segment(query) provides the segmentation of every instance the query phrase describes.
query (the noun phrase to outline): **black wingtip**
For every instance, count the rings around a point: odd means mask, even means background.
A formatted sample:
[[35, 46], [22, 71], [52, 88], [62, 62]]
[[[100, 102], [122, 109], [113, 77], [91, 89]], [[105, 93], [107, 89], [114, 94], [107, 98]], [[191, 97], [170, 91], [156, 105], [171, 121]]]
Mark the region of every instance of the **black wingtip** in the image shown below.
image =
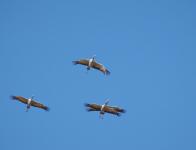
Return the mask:
[[105, 75], [110, 75], [111, 74], [110, 71], [106, 70]]
[[10, 97], [12, 100], [16, 100], [16, 96], [11, 95]]
[[91, 111], [91, 108], [89, 108], [90, 106], [90, 104], [86, 103], [84, 103], [85, 108], [86, 106], [86, 111], [89, 112]]
[[122, 113], [126, 113], [126, 110], [124, 109], [121, 110]]
[[50, 108], [49, 107], [45, 107], [44, 110], [49, 111], [50, 111]]
[[73, 65], [77, 65], [78, 63], [78, 61], [72, 61]]
[[86, 111], [89, 112], [92, 110], [90, 108], [86, 108]]
[[84, 106], [89, 107], [90, 105], [91, 104], [85, 103]]

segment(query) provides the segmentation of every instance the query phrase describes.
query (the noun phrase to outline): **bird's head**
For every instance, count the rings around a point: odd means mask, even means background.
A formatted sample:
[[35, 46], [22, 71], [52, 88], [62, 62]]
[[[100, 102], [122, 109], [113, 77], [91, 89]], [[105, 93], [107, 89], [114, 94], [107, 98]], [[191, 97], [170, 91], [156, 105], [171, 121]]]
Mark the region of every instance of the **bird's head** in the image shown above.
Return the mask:
[[92, 59], [95, 60], [96, 55], [93, 55]]
[[34, 95], [33, 95], [28, 99], [33, 100], [34, 99]]
[[108, 105], [108, 104], [110, 100], [108, 97], [105, 101], [105, 104], [103, 105]]

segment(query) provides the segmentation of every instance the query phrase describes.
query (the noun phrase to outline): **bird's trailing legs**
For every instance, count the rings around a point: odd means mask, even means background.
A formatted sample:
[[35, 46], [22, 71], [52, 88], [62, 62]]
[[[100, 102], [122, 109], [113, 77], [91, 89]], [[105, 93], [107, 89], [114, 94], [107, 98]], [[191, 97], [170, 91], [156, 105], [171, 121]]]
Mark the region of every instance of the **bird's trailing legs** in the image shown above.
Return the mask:
[[27, 113], [30, 108], [30, 105], [28, 104], [27, 103], [26, 111]]
[[87, 67], [86, 70], [87, 70], [86, 73], [87, 75], [90, 69], [90, 67]]
[[102, 119], [103, 119], [104, 113], [103, 111], [100, 111], [99, 118]]

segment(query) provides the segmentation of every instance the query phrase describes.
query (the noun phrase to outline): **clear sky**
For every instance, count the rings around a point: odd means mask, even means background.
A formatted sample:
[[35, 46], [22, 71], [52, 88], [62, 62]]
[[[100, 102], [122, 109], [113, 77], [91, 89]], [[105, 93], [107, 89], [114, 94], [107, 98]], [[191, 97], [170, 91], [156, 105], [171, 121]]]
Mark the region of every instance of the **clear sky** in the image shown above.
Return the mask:
[[[121, 0], [101, 0], [97, 1], [87, 0], [41, 0], [28, 1], [24, 0], [0, 0], [0, 7], [0, 107], [0, 150], [52, 150], [56, 149], [63, 150], [96, 150], [105, 149], [120, 150], [196, 150], [196, 129], [196, 57], [196, 2], [192, 0]], [[103, 120], [99, 119], [98, 113], [94, 112], [89, 113], [85, 111], [84, 102], [103, 104], [106, 98], [111, 98], [110, 105], [116, 105], [126, 109], [127, 113], [119, 117], [106, 114]], [[95, 53], [97, 60], [105, 65], [111, 72], [111, 76], [105, 76], [96, 70], [92, 70], [87, 74], [84, 66], [72, 66], [72, 61], [81, 58], [91, 58]], [[51, 111], [47, 112], [33, 107], [27, 114], [24, 104], [10, 100], [10, 95], [20, 95], [26, 97], [35, 95], [35, 99], [50, 107]]]

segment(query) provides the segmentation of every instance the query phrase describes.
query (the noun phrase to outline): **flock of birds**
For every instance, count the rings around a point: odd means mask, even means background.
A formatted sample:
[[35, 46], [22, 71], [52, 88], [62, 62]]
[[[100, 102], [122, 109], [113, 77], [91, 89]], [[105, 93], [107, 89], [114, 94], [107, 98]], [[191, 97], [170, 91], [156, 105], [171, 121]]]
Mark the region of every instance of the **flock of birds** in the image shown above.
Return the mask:
[[[112, 114], [120, 117], [121, 113], [125, 113], [125, 110], [119, 107], [115, 106], [108, 106], [109, 100], [108, 98], [103, 105], [101, 105], [93, 103], [86, 103], [85, 106], [87, 110], [87, 111], [91, 112], [92, 111], [98, 111], [99, 113], [100, 118], [103, 119], [103, 115], [106, 113]], [[74, 61], [73, 62], [74, 65], [80, 64], [81, 65], [87, 66], [87, 70], [88, 72], [91, 68], [96, 69], [100, 71], [105, 75], [109, 75], [110, 73], [110, 71], [103, 65], [99, 63], [95, 60], [95, 56], [94, 56], [90, 59], [82, 59]], [[34, 97], [29, 98], [25, 98], [21, 96], [11, 96], [12, 99], [23, 103], [26, 104], [26, 111], [28, 111], [29, 110], [31, 106], [35, 107], [48, 111], [49, 109], [50, 108], [40, 103], [35, 100], [34, 101]]]

